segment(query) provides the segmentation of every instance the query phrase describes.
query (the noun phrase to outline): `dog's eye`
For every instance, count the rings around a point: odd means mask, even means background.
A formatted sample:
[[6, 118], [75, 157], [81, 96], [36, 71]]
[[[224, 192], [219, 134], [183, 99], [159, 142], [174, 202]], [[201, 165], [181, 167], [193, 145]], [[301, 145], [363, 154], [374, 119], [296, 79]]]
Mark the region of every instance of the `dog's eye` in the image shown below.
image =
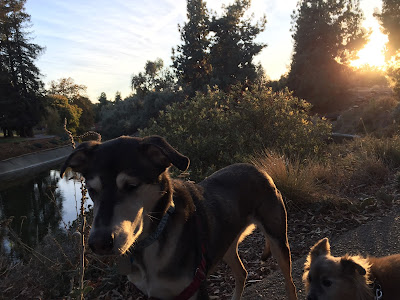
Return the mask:
[[127, 184], [124, 186], [124, 190], [127, 192], [131, 192], [135, 190], [135, 189], [140, 185], [136, 184], [130, 183], [132, 184]]
[[328, 279], [323, 279], [322, 281], [322, 285], [324, 285], [326, 287], [330, 287], [332, 285], [332, 281]]

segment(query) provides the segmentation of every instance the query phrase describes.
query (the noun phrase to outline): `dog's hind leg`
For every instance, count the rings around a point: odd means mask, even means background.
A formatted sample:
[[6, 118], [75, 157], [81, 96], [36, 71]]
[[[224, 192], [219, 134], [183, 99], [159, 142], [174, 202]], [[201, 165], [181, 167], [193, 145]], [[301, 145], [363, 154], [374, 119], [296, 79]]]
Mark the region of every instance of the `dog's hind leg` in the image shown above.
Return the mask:
[[256, 212], [256, 219], [259, 226], [263, 231], [266, 238], [265, 247], [263, 252], [262, 259], [267, 258], [270, 253], [276, 259], [285, 279], [285, 287], [289, 300], [297, 300], [296, 292], [291, 273], [292, 269], [291, 262], [291, 256], [290, 249], [287, 237], [287, 217], [285, 207], [279, 191], [273, 194], [273, 198], [268, 201], [263, 202]]
[[271, 255], [271, 250], [269, 241], [267, 236], [264, 233], [265, 239], [265, 244], [261, 258], [262, 261], [266, 261]]
[[243, 265], [243, 264], [238, 254], [238, 250], [239, 236], [231, 245], [225, 254], [223, 259], [228, 265], [231, 269], [233, 273], [235, 280], [235, 290], [231, 300], [237, 300], [241, 299], [241, 296], [243, 292], [245, 283], [247, 276], [247, 272]]
[[291, 274], [291, 269], [290, 250], [288, 244], [284, 242], [270, 238], [270, 244], [272, 255], [277, 261], [280, 268], [283, 274], [285, 281], [285, 287], [289, 300], [297, 300], [296, 291]]

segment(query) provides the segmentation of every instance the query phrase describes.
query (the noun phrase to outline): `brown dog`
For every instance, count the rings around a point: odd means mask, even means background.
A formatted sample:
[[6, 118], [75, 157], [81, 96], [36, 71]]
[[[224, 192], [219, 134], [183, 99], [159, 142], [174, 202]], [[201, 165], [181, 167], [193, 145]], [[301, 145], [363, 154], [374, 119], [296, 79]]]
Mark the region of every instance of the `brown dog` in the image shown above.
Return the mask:
[[235, 288], [233, 299], [240, 299], [243, 291], [247, 273], [238, 255], [238, 245], [245, 235], [250, 233], [254, 223], [259, 226], [267, 238], [263, 255], [264, 259], [271, 253], [276, 258], [284, 276], [287, 294], [290, 300], [296, 300], [296, 293], [291, 274], [291, 259], [287, 236], [287, 218], [283, 201], [271, 178], [263, 171], [250, 164], [236, 164], [220, 170], [198, 184], [169, 178], [168, 168], [173, 164], [181, 170], [186, 170], [189, 164], [189, 159], [180, 153], [159, 136], [144, 138], [121, 137], [104, 143], [92, 142], [83, 143], [69, 156], [61, 170], [61, 175], [69, 167], [85, 176], [89, 193], [94, 203], [94, 218], [89, 239], [89, 245], [94, 252], [100, 255], [116, 255], [127, 258], [121, 262], [121, 266], [128, 278], [148, 297], [164, 299], [202, 299], [208, 297], [203, 281], [221, 259], [231, 267], [235, 280]]
[[400, 299], [400, 254], [377, 258], [346, 255], [342, 257], [335, 257], [330, 255], [330, 245], [328, 239], [324, 238], [315, 244], [311, 249], [304, 267], [303, 281], [305, 285], [308, 300], [394, 300]]

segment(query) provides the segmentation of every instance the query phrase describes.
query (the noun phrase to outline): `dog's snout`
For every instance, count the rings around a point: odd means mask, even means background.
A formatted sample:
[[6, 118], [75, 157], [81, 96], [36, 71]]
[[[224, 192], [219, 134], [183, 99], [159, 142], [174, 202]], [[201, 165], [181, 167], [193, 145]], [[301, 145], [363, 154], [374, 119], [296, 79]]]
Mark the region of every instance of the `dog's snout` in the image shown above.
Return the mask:
[[106, 230], [96, 230], [90, 234], [88, 243], [93, 252], [100, 255], [107, 255], [112, 254], [114, 244], [114, 240], [113, 236], [110, 231]]

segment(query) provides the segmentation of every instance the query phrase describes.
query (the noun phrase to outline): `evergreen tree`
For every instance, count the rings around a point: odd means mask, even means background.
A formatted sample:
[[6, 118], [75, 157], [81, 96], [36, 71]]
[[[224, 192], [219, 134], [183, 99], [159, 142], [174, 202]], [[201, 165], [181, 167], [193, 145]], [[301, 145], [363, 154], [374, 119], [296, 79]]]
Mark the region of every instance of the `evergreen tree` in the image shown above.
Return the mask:
[[366, 34], [361, 25], [363, 17], [358, 0], [299, 0], [297, 9], [292, 16], [292, 35], [294, 42], [294, 48], [290, 72], [288, 78], [288, 87], [294, 91], [296, 96], [306, 99], [319, 108], [333, 107], [338, 103], [331, 103], [332, 99], [337, 98], [338, 94], [345, 92], [347, 85], [346, 75], [348, 70], [346, 65], [350, 60], [354, 59], [357, 52], [366, 41]]
[[106, 93], [105, 92], [101, 92], [101, 93], [98, 99], [100, 106], [103, 106], [108, 104], [112, 102], [108, 100], [107, 97]]
[[172, 58], [173, 62], [173, 66], [176, 72], [178, 79], [178, 84], [184, 88], [185, 92], [192, 95], [196, 91], [205, 90], [208, 83], [211, 70], [208, 51], [210, 43], [209, 38], [209, 17], [205, 2], [202, 0], [187, 0], [187, 16], [188, 20], [183, 27], [179, 26], [179, 30], [183, 44], [177, 47], [176, 52], [174, 48]]
[[115, 95], [115, 97], [114, 102], [117, 103], [121, 102], [122, 101], [121, 92], [117, 91]]
[[265, 15], [257, 24], [252, 24], [252, 20], [253, 16], [246, 18], [244, 16], [251, 4], [251, 0], [236, 0], [233, 4], [226, 7], [222, 17], [213, 16], [210, 26], [210, 31], [214, 32], [210, 53], [212, 69], [212, 77], [210, 85], [217, 85], [224, 90], [237, 83], [254, 82], [258, 77], [258, 72], [257, 67], [253, 62], [253, 58], [267, 45], [262, 43], [257, 43], [254, 41], [258, 34], [264, 31], [266, 22]]
[[383, 0], [382, 10], [381, 14], [374, 14], [379, 19], [383, 29], [383, 33], [388, 35], [388, 39], [386, 57], [387, 60], [390, 60], [390, 64], [387, 73], [393, 85], [396, 94], [400, 97], [400, 2], [397, 0]]
[[12, 98], [12, 105], [8, 108], [18, 113], [18, 124], [14, 124], [12, 120], [5, 120], [10, 126], [6, 125], [11, 131], [15, 130], [22, 136], [29, 136], [33, 135], [33, 127], [38, 123], [43, 110], [41, 92], [43, 87], [43, 83], [40, 79], [40, 72], [34, 63], [35, 59], [43, 52], [43, 48], [36, 44], [30, 42], [29, 34], [26, 30], [30, 24], [30, 16], [25, 11], [25, 7], [26, 0], [0, 0], [0, 30], [1, 34], [0, 53], [0, 61], [2, 66], [2, 70], [8, 74], [9, 83], [15, 90]]

